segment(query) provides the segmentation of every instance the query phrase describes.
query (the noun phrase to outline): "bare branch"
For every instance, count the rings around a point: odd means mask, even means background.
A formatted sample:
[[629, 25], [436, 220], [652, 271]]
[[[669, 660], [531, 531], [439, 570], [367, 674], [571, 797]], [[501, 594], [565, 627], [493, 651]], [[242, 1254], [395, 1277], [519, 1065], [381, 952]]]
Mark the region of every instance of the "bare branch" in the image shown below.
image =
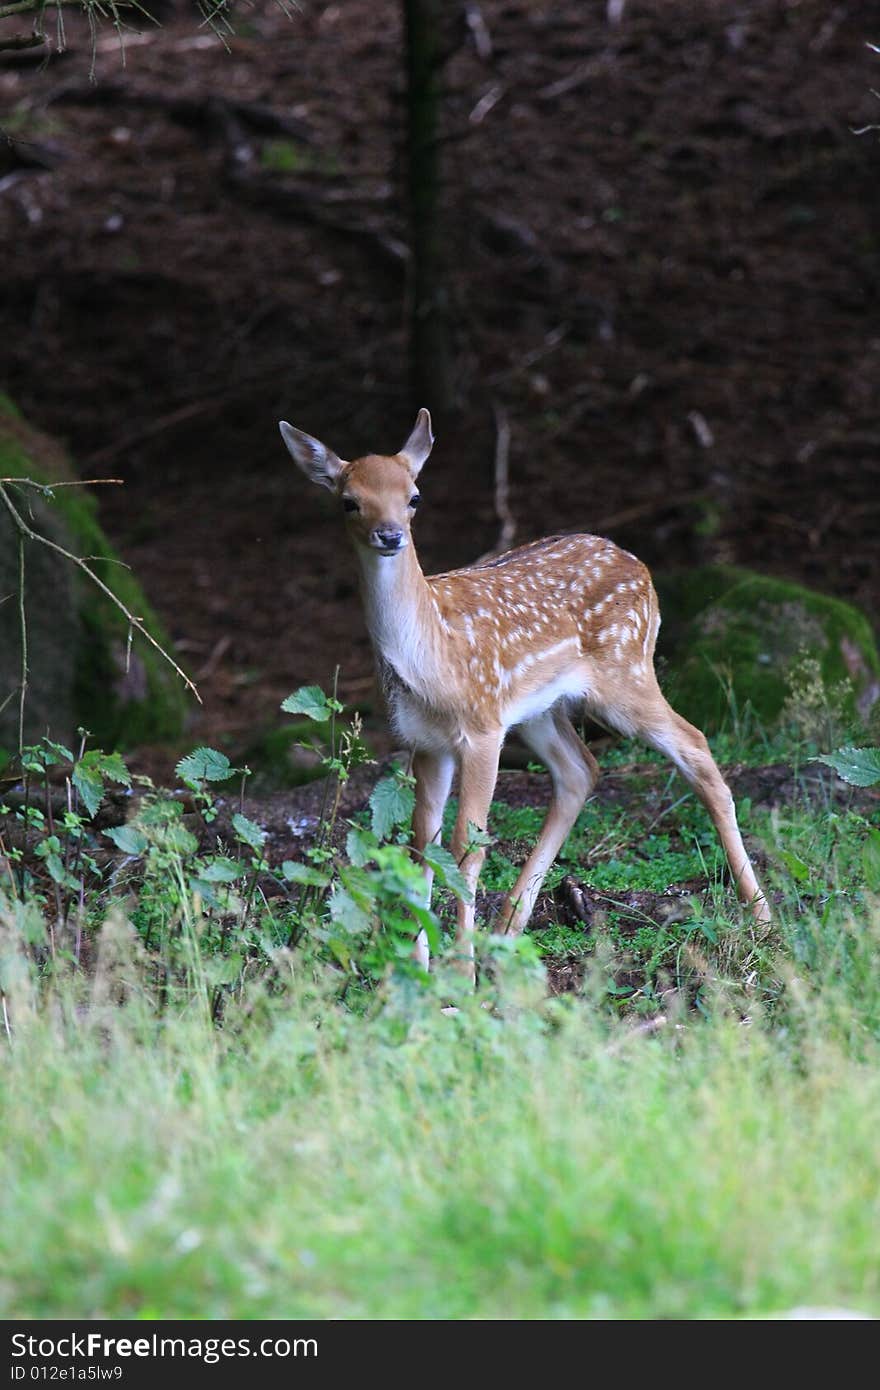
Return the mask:
[[44, 493], [53, 491], [57, 488], [63, 487], [90, 486], [108, 484], [122, 485], [125, 480], [117, 478], [104, 478], [68, 480], [44, 484], [31, 479], [18, 477], [0, 477], [0, 484], [15, 484], [34, 488]]
[[89, 0], [14, 0], [14, 3], [0, 5], [0, 20], [18, 14], [33, 13], [44, 10], [50, 2], [54, 8], [67, 7], [76, 7], [86, 11], [89, 7]]
[[0, 50], [4, 51], [17, 50], [23, 50], [42, 46], [45, 42], [44, 36], [38, 33], [17, 35], [6, 39], [0, 39]]
[[97, 575], [83, 559], [29, 527], [14, 505], [4, 485], [0, 483], [0, 497], [6, 506], [21, 537], [36, 541], [62, 556], [83, 571], [89, 578], [125, 616], [131, 627], [137, 630], [176, 672], [201, 704], [201, 697], [195, 684], [170, 655], [151, 635], [140, 618], [133, 615], [127, 607]]

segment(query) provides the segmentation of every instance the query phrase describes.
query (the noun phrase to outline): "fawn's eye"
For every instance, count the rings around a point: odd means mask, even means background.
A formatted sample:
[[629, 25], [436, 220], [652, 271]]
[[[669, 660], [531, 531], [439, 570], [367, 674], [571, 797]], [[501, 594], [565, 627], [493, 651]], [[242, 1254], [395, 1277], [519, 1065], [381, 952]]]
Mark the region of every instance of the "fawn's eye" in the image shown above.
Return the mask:
[[356, 512], [360, 510], [358, 502], [354, 498], [348, 497], [343, 497], [343, 507], [346, 512]]
[[410, 499], [408, 504], [410, 508], [415, 509], [418, 505], [421, 499], [419, 494], [415, 493]]

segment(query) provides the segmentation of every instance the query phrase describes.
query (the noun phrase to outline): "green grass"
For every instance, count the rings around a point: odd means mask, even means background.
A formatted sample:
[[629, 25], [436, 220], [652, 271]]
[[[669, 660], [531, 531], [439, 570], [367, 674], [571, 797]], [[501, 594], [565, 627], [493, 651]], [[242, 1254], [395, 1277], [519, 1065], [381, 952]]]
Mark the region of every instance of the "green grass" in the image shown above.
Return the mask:
[[[770, 1316], [800, 1304], [846, 1306], [880, 1316], [880, 1144], [880, 900], [871, 894], [877, 814], [802, 802], [768, 813], [741, 803], [745, 828], [763, 845], [777, 905], [773, 929], [759, 932], [736, 907], [701, 806], [649, 772], [628, 805], [592, 802], [577, 821], [558, 868], [598, 887], [662, 891], [682, 876], [709, 883], [677, 919], [658, 922], [612, 898], [586, 931], [557, 921], [517, 942], [480, 935], [481, 987], [471, 995], [440, 954], [430, 980], [412, 974], [406, 919], [398, 941], [390, 924], [417, 871], [399, 846], [409, 794], [406, 779], [387, 779], [369, 814], [388, 821], [382, 846], [365, 826], [354, 836], [324, 914], [312, 887], [333, 857], [326, 845], [303, 881], [311, 893], [262, 904], [252, 892], [263, 862], [259, 828], [240, 820], [237, 842], [212, 859], [181, 826], [178, 802], [146, 801], [126, 831], [149, 843], [140, 864], [92, 893], [83, 968], [73, 969], [62, 932], [53, 962], [45, 919], [51, 899], [17, 859], [0, 885], [0, 1103], [3, 1137], [1, 1316], [7, 1318], [682, 1318]], [[499, 882], [535, 835], [542, 811], [496, 804], [487, 878]], [[581, 992], [551, 998], [543, 970], [574, 959]], [[16, 874], [31, 895], [27, 905], [8, 896]]]
[[877, 1031], [865, 1026], [860, 1003], [875, 1017], [880, 989], [876, 932], [855, 951], [860, 966], [847, 986], [835, 979], [828, 959], [811, 984], [790, 976], [784, 1017], [751, 1019], [717, 1005], [708, 1021], [688, 1016], [652, 1037], [641, 1037], [609, 1019], [593, 999], [547, 1003], [529, 971], [508, 970], [508, 985], [491, 1013], [475, 999], [454, 1018], [400, 984], [373, 1018], [356, 1020], [323, 999], [316, 977], [291, 980], [287, 996], [262, 1016], [240, 1010], [219, 1033], [194, 1011], [157, 1020], [132, 985], [138, 971], [118, 921], [88, 1001], [63, 995], [20, 1026], [1, 1077], [5, 1162], [2, 1205], [5, 1254], [0, 1289], [4, 1317], [724, 1317], [771, 1313], [798, 1303], [845, 1304], [880, 1313], [876, 1232], [880, 1218], [880, 1062]]

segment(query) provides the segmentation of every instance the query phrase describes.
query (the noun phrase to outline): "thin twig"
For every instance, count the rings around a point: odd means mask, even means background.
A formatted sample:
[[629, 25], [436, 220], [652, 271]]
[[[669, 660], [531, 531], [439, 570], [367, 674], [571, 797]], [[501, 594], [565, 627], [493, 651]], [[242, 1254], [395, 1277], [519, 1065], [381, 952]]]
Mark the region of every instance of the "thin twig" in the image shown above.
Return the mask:
[[[16, 2], [0, 6], [0, 20], [16, 14], [31, 13], [44, 9], [44, 0], [14, 0]], [[52, 6], [56, 8], [63, 6], [74, 6], [84, 10], [89, 7], [88, 0], [51, 0]]]
[[494, 401], [493, 406], [496, 429], [496, 441], [494, 465], [494, 509], [501, 526], [495, 546], [474, 563], [479, 564], [507, 551], [511, 546], [518, 526], [509, 506], [509, 457], [511, 433], [508, 412], [500, 402]]
[[27, 525], [13, 504], [4, 486], [0, 483], [0, 496], [8, 509], [20, 535], [39, 542], [80, 568], [125, 616], [129, 622], [172, 667], [201, 704], [202, 700], [195, 683], [153, 637], [146, 628], [142, 620], [131, 613], [127, 607], [95, 573], [84, 560], [48, 538], [39, 534]]
[[482, 61], [487, 62], [491, 60], [493, 51], [492, 38], [479, 4], [475, 3], [466, 3], [464, 8], [465, 12], [465, 21], [474, 43], [477, 54]]
[[15, 477], [0, 478], [0, 484], [15, 484], [23, 486], [29, 486], [43, 493], [52, 492], [56, 489], [62, 487], [91, 486], [108, 484], [123, 485], [125, 480], [118, 478], [99, 478], [70, 480], [55, 482], [48, 484], [41, 483], [29, 478]]

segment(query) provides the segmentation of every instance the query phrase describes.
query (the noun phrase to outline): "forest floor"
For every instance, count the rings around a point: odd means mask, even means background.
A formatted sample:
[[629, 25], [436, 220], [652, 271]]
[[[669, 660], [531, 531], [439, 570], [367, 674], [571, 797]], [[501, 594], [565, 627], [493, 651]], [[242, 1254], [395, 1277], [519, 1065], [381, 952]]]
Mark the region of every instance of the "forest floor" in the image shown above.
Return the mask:
[[[445, 228], [460, 404], [438, 427], [417, 534], [426, 570], [452, 568], [493, 547], [498, 531], [493, 492], [496, 405], [511, 424], [511, 502], [519, 541], [571, 527], [608, 534], [655, 567], [721, 561], [754, 566], [856, 601], [876, 620], [880, 596], [876, 559], [880, 247], [876, 135], [854, 133], [877, 118], [878, 60], [865, 43], [880, 38], [878, 4], [632, 0], [618, 26], [578, 0], [483, 0], [484, 41], [463, 27], [445, 69]], [[398, 448], [413, 422], [407, 379], [401, 6], [352, 0], [345, 4], [309, 3], [287, 20], [273, 4], [257, 6], [226, 51], [179, 4], [162, 6], [163, 26], [129, 42], [124, 68], [113, 33], [101, 33], [94, 62], [86, 29], [68, 21], [69, 51], [40, 67], [25, 55], [3, 55], [0, 73], [0, 233], [8, 249], [0, 380], [31, 420], [66, 439], [83, 474], [124, 478], [101, 497], [105, 527], [143, 581], [203, 694], [186, 739], [236, 750], [279, 720], [279, 701], [302, 682], [328, 683], [337, 664], [343, 700], [372, 701], [372, 666], [349, 555], [330, 501], [295, 474], [276, 434], [282, 415], [348, 454]], [[166, 775], [174, 753], [143, 750], [143, 765]]]

